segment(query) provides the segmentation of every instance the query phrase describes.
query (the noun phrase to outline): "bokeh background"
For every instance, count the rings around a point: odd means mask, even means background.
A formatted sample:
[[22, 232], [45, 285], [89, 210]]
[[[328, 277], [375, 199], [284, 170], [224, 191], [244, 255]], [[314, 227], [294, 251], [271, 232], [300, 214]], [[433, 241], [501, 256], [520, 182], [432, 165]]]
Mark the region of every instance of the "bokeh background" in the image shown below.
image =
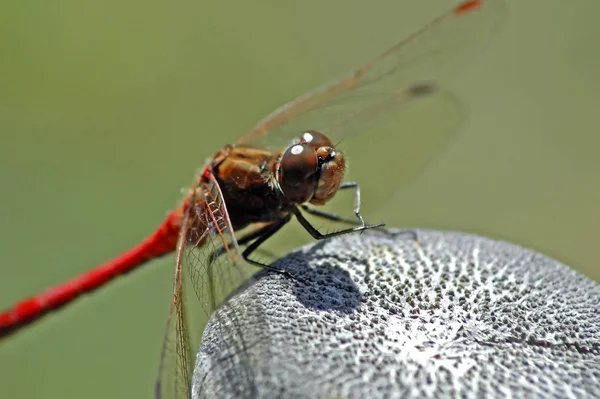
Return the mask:
[[[0, 5], [0, 181], [2, 182], [2, 206], [0, 207], [0, 303], [3, 307], [86, 270], [135, 244], [159, 223], [166, 212], [180, 201], [180, 189], [191, 182], [195, 170], [222, 145], [232, 141], [277, 106], [360, 63], [423, 24], [453, 3], [446, 0], [428, 2], [333, 0], [274, 2], [59, 1], [52, 2], [3, 1]], [[600, 280], [596, 251], [600, 231], [599, 53], [597, 16], [600, 13], [600, 2], [588, 0], [567, 3], [557, 0], [508, 1], [509, 16], [503, 33], [454, 80], [448, 89], [465, 115], [451, 141], [411, 179], [397, 179], [410, 166], [393, 153], [409, 145], [415, 132], [427, 138], [428, 124], [408, 123], [413, 136], [405, 136], [395, 131], [362, 142], [359, 136], [343, 147], [351, 160], [351, 177], [363, 185], [364, 215], [376, 223], [382, 217], [390, 225], [471, 231], [527, 246], [564, 262], [593, 279]], [[170, 301], [173, 257], [157, 260], [0, 344], [0, 385], [5, 398], [146, 398], [153, 394], [160, 345]], [[275, 248], [294, 248], [311, 240], [296, 224], [287, 228], [271, 245]], [[436, 120], [436, 107], [420, 108], [406, 120]], [[382, 154], [364, 144], [380, 143]]]

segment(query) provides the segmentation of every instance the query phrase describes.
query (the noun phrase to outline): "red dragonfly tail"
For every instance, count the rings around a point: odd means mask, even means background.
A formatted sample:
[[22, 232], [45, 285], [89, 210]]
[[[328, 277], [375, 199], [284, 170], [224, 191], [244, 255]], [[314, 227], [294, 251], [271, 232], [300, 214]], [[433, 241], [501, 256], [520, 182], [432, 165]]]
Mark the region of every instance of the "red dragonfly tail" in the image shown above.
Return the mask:
[[41, 318], [44, 314], [58, 309], [70, 303], [82, 294], [93, 291], [118, 276], [134, 269], [150, 260], [175, 251], [179, 234], [182, 217], [182, 210], [178, 209], [170, 213], [162, 224], [158, 227], [154, 233], [134, 248], [111, 260], [66, 282], [50, 288], [38, 295], [22, 300], [10, 309], [0, 314], [0, 338], [17, 331], [22, 327]]

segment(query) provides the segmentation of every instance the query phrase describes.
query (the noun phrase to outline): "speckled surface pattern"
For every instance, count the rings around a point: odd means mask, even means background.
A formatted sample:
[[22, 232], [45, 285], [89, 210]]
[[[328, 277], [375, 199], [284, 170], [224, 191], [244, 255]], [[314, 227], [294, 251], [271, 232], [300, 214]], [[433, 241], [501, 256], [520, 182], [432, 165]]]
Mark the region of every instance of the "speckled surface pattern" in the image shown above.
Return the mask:
[[259, 273], [257, 279], [240, 290], [214, 314], [205, 331], [193, 377], [193, 397], [330, 398], [529, 397], [583, 398], [600, 396], [600, 286], [553, 259], [515, 245], [478, 236], [459, 233], [416, 230], [412, 233], [394, 230], [390, 232], [374, 231], [350, 235], [309, 245], [278, 261], [277, 265], [293, 273], [295, 279], [274, 273]]

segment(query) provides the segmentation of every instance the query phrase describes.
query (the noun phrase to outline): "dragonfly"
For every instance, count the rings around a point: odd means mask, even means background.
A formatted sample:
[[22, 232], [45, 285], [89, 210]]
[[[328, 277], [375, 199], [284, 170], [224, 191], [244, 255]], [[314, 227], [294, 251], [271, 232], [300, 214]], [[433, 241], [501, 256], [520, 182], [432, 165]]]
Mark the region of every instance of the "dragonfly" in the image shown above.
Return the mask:
[[[367, 135], [372, 124], [394, 114], [417, 99], [434, 94], [495, 36], [505, 17], [505, 0], [466, 0], [452, 7], [415, 32], [341, 78], [330, 82], [278, 108], [233, 143], [218, 150], [194, 180], [179, 207], [173, 210], [150, 236], [125, 253], [64, 283], [22, 301], [0, 314], [0, 337], [5, 337], [40, 319], [46, 314], [73, 302], [78, 297], [105, 285], [119, 276], [164, 255], [175, 253], [172, 300], [160, 357], [159, 376], [155, 386], [156, 398], [189, 398], [194, 363], [188, 319], [199, 311], [209, 315], [219, 306], [219, 294], [246, 281], [248, 277], [240, 266], [243, 262], [294, 278], [274, 265], [254, 260], [252, 255], [266, 241], [294, 218], [315, 239], [319, 240], [342, 234], [351, 234], [385, 226], [381, 224], [367, 224], [360, 213], [361, 193], [357, 182], [345, 181], [346, 155], [337, 148], [338, 140], [360, 133]], [[354, 192], [354, 220], [317, 208], [327, 203], [341, 190]], [[348, 223], [351, 227], [324, 234], [312, 225], [305, 214], [335, 222]], [[190, 287], [196, 299], [190, 301], [185, 293]]]

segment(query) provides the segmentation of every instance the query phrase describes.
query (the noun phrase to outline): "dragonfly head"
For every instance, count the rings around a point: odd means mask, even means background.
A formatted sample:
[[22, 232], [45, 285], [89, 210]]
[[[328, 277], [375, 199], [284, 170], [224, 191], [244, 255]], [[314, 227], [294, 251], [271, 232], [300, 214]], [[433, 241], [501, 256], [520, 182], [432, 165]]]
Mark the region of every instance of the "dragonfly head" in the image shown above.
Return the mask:
[[321, 205], [333, 198], [341, 183], [344, 176], [345, 166], [345, 159], [342, 153], [336, 150], [330, 140], [324, 135], [315, 131], [304, 132], [299, 141], [288, 148], [281, 157], [278, 163], [277, 176], [281, 189], [290, 202], [297, 203], [309, 202], [316, 205]]

